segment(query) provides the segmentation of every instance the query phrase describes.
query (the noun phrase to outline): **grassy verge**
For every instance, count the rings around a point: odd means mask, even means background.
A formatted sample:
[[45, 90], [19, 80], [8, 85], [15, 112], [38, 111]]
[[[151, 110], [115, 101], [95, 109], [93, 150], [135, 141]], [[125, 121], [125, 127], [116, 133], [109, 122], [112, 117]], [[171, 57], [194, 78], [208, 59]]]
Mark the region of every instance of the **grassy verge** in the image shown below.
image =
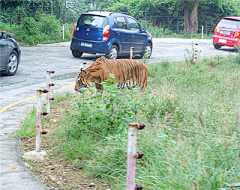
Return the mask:
[[[47, 137], [49, 151], [53, 158], [60, 157], [77, 168], [81, 167], [81, 172], [93, 178], [106, 181], [111, 185], [111, 189], [125, 189], [126, 183], [126, 161], [128, 122], [146, 122], [146, 129], [138, 132], [138, 150], [146, 154], [143, 158], [137, 161], [136, 183], [141, 184], [147, 189], [170, 189], [174, 190], [181, 189], [215, 189], [223, 187], [225, 183], [239, 182], [240, 173], [239, 152], [240, 145], [239, 126], [236, 121], [236, 115], [239, 110], [240, 86], [239, 79], [240, 73], [239, 56], [229, 56], [209, 59], [203, 59], [192, 63], [187, 60], [179, 62], [166, 61], [153, 65], [148, 65], [149, 72], [148, 91], [144, 93], [134, 90], [118, 90], [110, 79], [104, 85], [104, 94], [96, 93], [94, 89], [85, 92], [74, 98], [64, 106], [58, 102], [52, 109], [60, 110], [58, 120], [53, 123], [46, 123], [46, 128], [51, 128], [52, 132]], [[24, 127], [20, 133], [25, 135]], [[67, 188], [63, 184], [60, 188]]]

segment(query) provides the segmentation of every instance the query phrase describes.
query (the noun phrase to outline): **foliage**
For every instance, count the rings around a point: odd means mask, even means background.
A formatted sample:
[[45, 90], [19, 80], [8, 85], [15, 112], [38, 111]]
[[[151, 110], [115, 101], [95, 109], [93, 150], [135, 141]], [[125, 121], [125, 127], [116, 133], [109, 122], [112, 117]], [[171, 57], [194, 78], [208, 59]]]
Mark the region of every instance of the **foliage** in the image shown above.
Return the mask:
[[[73, 112], [68, 112], [70, 118], [75, 118], [72, 121], [74, 125], [68, 127], [66, 131], [70, 138], [78, 138], [86, 129], [91, 130], [98, 133], [102, 135], [111, 134], [117, 133], [121, 131], [125, 128], [125, 123], [130, 122], [136, 116], [143, 106], [141, 102], [134, 95], [135, 89], [132, 89], [132, 91], [123, 91], [117, 88], [117, 84], [111, 82], [114, 80], [114, 75], [110, 75], [105, 83], [102, 83], [104, 91], [102, 93], [98, 93], [95, 89], [90, 89], [91, 95], [90, 97], [84, 92], [80, 94], [76, 100], [73, 105]], [[83, 112], [80, 110], [86, 110]]]
[[35, 125], [36, 121], [36, 109], [34, 106], [30, 113], [28, 113], [28, 114], [25, 118], [23, 123], [20, 129], [16, 131], [13, 137], [16, 138], [23, 138], [34, 137], [36, 134], [36, 129]]
[[[41, 15], [41, 17], [39, 17], [38, 21], [31, 17], [26, 17], [22, 20], [22, 24], [20, 25], [13, 24], [11, 27], [7, 24], [4, 24], [4, 23], [0, 21], [0, 29], [6, 30], [9, 33], [14, 33], [16, 37], [14, 38], [20, 42], [24, 42], [24, 43], [29, 45], [33, 45], [41, 43], [50, 43], [62, 41], [61, 37], [62, 35], [62, 31], [61, 33], [62, 28], [60, 24], [60, 21], [55, 18], [54, 16], [48, 15]], [[65, 27], [64, 36], [65, 34], [65, 40], [68, 41], [71, 39], [72, 35], [72, 30], [73, 25], [68, 25], [68, 23]]]
[[8, 1], [4, 0], [0, 0], [0, 8], [9, 8], [10, 7], [15, 8], [20, 5], [25, 1], [23, 0], [6, 0]]

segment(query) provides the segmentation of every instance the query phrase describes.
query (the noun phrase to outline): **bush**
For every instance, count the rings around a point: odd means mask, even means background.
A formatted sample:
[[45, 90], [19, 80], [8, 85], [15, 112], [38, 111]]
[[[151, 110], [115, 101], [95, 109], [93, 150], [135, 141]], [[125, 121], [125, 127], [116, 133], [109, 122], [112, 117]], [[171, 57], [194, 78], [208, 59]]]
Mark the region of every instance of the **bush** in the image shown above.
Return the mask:
[[22, 34], [24, 34], [28, 36], [32, 36], [37, 35], [40, 31], [40, 24], [37, 22], [36, 22], [34, 18], [30, 17], [26, 17], [22, 22], [21, 26], [22, 32]]
[[40, 17], [39, 23], [40, 22], [41, 24], [41, 32], [49, 36], [54, 39], [54, 36], [56, 39], [57, 35], [59, 38], [61, 35], [61, 25], [59, 20], [57, 20], [54, 16], [48, 15], [47, 15]]
[[142, 109], [143, 105], [138, 99], [136, 95], [134, 95], [135, 89], [131, 91], [127, 91], [121, 90], [117, 88], [117, 84], [112, 84], [113, 79], [109, 77], [107, 82], [102, 84], [104, 89], [103, 94], [99, 93], [93, 88], [91, 90], [91, 96], [88, 96], [85, 92], [81, 93], [73, 104], [73, 110], [69, 113], [68, 118], [71, 118], [69, 122], [73, 125], [68, 126], [67, 130], [67, 134], [71, 136], [71, 138], [78, 138], [83, 133], [89, 130], [96, 132], [102, 135], [106, 135], [119, 133], [126, 127], [126, 123], [131, 122], [135, 117]]
[[[32, 17], [25, 17], [22, 21], [21, 25], [14, 24], [10, 25], [2, 22], [1, 20], [0, 23], [0, 30], [4, 30], [9, 33], [14, 33], [16, 40], [25, 44], [30, 45], [34, 45], [42, 43], [47, 43], [62, 42], [62, 27], [59, 20], [54, 17], [55, 16], [49, 15], [40, 15], [39, 17], [38, 15], [38, 20], [36, 20]], [[64, 41], [68, 41], [72, 39], [72, 34], [73, 24], [66, 24], [65, 27], [64, 34], [65, 36]]]

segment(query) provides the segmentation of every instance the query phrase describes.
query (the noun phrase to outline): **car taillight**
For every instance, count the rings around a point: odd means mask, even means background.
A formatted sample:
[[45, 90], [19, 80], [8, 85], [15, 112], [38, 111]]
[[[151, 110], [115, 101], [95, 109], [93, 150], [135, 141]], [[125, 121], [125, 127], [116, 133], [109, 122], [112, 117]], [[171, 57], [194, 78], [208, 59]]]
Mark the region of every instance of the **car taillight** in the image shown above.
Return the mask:
[[104, 27], [103, 32], [103, 41], [104, 41], [108, 40], [109, 36], [109, 25], [108, 25]]
[[221, 30], [216, 28], [215, 27], [214, 33], [220, 33]]
[[76, 26], [74, 26], [73, 33], [73, 37], [75, 37]]

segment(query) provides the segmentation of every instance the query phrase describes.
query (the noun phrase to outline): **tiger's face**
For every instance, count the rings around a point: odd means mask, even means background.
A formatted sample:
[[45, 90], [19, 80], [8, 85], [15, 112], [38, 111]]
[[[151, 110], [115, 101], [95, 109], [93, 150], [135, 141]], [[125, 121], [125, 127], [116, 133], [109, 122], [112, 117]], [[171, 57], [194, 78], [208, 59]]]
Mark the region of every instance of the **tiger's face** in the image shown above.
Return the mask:
[[87, 88], [91, 87], [92, 83], [93, 81], [94, 83], [94, 78], [89, 74], [89, 70], [87, 71], [82, 70], [78, 76], [76, 80], [75, 87], [75, 91], [81, 91], [82, 88]]

